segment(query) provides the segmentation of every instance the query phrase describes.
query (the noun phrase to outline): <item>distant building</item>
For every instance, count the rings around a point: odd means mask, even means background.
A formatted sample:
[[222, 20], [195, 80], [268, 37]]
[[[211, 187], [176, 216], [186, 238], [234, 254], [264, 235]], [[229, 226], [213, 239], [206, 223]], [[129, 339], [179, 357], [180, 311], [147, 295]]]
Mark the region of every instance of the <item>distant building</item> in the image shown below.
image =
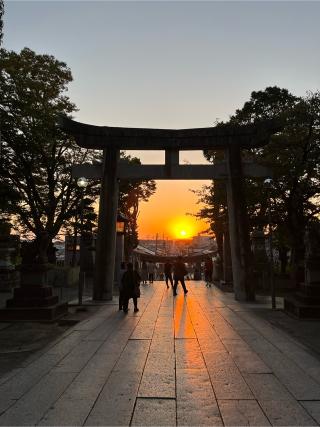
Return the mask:
[[154, 254], [167, 256], [184, 255], [188, 255], [195, 254], [199, 252], [216, 250], [216, 243], [214, 239], [210, 236], [205, 236], [199, 235], [194, 237], [191, 239], [177, 239], [171, 240], [167, 239], [163, 240], [155, 239], [146, 240], [148, 239], [139, 240], [139, 246], [144, 248], [150, 251]]
[[191, 243], [192, 247], [197, 248], [213, 248], [211, 247], [215, 245], [215, 242], [211, 236], [209, 236], [197, 235], [192, 238], [192, 242]]

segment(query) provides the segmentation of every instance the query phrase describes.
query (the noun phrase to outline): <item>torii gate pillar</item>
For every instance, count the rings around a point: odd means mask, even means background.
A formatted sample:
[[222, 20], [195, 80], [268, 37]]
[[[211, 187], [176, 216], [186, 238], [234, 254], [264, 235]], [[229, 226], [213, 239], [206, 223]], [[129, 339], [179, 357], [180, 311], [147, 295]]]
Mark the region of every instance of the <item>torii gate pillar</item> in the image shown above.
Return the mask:
[[113, 289], [115, 262], [116, 234], [116, 227], [119, 186], [117, 176], [118, 162], [120, 153], [119, 149], [109, 148], [104, 151], [103, 169], [100, 196], [98, 226], [99, 232], [97, 237], [95, 271], [94, 282], [93, 299], [98, 300], [112, 300], [113, 294]]
[[227, 163], [228, 174], [227, 189], [228, 210], [230, 241], [232, 260], [233, 282], [235, 299], [241, 301], [254, 301], [255, 298], [254, 285], [250, 264], [250, 248], [249, 233], [246, 206], [244, 187], [244, 175], [242, 169], [241, 152], [239, 146], [234, 145], [225, 150], [225, 156]]

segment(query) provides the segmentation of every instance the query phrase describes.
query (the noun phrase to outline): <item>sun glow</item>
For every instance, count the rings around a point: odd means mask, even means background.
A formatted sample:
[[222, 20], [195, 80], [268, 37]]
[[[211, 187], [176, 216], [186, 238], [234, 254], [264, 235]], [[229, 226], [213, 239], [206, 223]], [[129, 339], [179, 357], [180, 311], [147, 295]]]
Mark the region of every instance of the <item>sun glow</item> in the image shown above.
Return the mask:
[[193, 237], [196, 233], [196, 231], [193, 222], [188, 219], [184, 218], [175, 218], [177, 219], [173, 220], [170, 226], [171, 232], [174, 238], [179, 239], [189, 239]]

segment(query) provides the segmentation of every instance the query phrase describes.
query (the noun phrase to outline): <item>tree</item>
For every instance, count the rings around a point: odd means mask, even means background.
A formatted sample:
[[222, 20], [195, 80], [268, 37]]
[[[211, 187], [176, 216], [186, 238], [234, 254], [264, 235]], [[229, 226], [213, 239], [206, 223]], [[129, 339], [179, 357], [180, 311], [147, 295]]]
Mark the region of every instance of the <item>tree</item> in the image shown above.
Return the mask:
[[[129, 259], [133, 250], [138, 245], [138, 227], [137, 223], [139, 212], [139, 205], [141, 201], [147, 201], [156, 190], [156, 184], [154, 180], [132, 180], [128, 181], [120, 181], [119, 209], [128, 219], [125, 237], [125, 258]], [[121, 153], [121, 161], [124, 162], [136, 164], [141, 164], [140, 159]]]
[[[6, 205], [11, 199], [11, 197], [8, 198], [7, 195], [11, 192], [9, 187], [0, 183], [0, 213], [4, 210]], [[0, 46], [1, 48], [3, 37], [3, 20], [4, 8], [4, 4], [3, 0], [0, 0]], [[1, 154], [2, 148], [2, 143], [1, 126], [0, 129], [0, 163], [2, 158], [2, 152]], [[12, 193], [11, 196], [13, 196]]]
[[[283, 130], [272, 137], [270, 143], [264, 147], [243, 153], [243, 157], [268, 166], [273, 170], [273, 186], [268, 191], [263, 184], [263, 180], [246, 179], [246, 195], [251, 229], [264, 227], [268, 224], [267, 199], [271, 197], [272, 213], [271, 211], [272, 222], [278, 247], [282, 253], [287, 246], [291, 247], [291, 263], [294, 271], [303, 258], [304, 249], [303, 238], [306, 224], [320, 213], [319, 198], [320, 170], [319, 166], [320, 154], [320, 93], [310, 94], [303, 98], [292, 95], [288, 90], [275, 87], [269, 87], [262, 91], [252, 92], [250, 100], [230, 118], [229, 123], [241, 124], [255, 123], [265, 119], [276, 118], [282, 120], [284, 126]], [[226, 203], [225, 195], [216, 191], [218, 185], [214, 184], [211, 190], [213, 196], [208, 198], [208, 207]], [[207, 157], [211, 159], [212, 153], [208, 152]]]
[[227, 221], [227, 209], [226, 190], [225, 183], [221, 181], [214, 181], [209, 185], [203, 186], [201, 190], [195, 192], [198, 197], [198, 203], [201, 203], [203, 206], [195, 216], [204, 220], [209, 224], [209, 232], [213, 233], [215, 237], [220, 258], [223, 260], [223, 236]]
[[[0, 185], [9, 188], [16, 195], [1, 213], [14, 216], [18, 225], [24, 232], [35, 236], [40, 258], [45, 259], [46, 248], [67, 220], [72, 217], [81, 200], [81, 192], [71, 174], [72, 163], [94, 162], [97, 157], [95, 152], [82, 149], [67, 135], [58, 128], [56, 121], [58, 114], [70, 115], [77, 109], [66, 94], [67, 86], [72, 80], [71, 72], [66, 64], [49, 55], [39, 55], [25, 47], [20, 53], [1, 49], [0, 54], [0, 112], [2, 139], [2, 161], [0, 165]], [[86, 191], [95, 194], [96, 184], [91, 182]]]
[[0, 0], [0, 46], [2, 45], [3, 33], [3, 22], [4, 8], [4, 4], [3, 0]]
[[[237, 110], [235, 115], [229, 121], [243, 124], [269, 118], [280, 117], [284, 125], [283, 131], [273, 136], [270, 143], [262, 149], [252, 150], [251, 156], [256, 162], [270, 167], [273, 171], [273, 185], [269, 195], [272, 199], [272, 217], [277, 237], [280, 244], [288, 244], [292, 249], [291, 264], [295, 269], [304, 256], [304, 232], [306, 224], [320, 212], [319, 199], [320, 171], [319, 167], [320, 155], [320, 93], [310, 94], [303, 98], [294, 96], [285, 89], [281, 89], [277, 87], [270, 87], [262, 91], [252, 93], [250, 101], [245, 104], [242, 110]], [[256, 212], [265, 212], [266, 207], [261, 200], [261, 198], [255, 197]], [[263, 193], [262, 183], [258, 181], [255, 185]], [[253, 185], [249, 182], [247, 193], [252, 193]]]

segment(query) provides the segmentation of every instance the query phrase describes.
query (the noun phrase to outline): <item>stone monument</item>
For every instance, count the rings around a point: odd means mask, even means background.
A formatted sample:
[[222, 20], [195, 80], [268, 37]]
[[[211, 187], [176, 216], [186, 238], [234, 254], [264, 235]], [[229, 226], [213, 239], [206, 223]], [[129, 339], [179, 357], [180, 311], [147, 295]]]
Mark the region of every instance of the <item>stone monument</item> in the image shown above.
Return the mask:
[[269, 291], [270, 287], [270, 261], [267, 255], [265, 242], [266, 236], [262, 230], [254, 230], [251, 234], [251, 244], [253, 256], [253, 260], [254, 276], [257, 281], [257, 288], [264, 291]]
[[22, 263], [20, 269], [21, 282], [19, 287], [14, 288], [13, 298], [7, 300], [5, 309], [0, 309], [0, 321], [42, 321], [49, 322], [54, 321], [61, 317], [67, 313], [67, 303], [61, 304], [58, 297], [53, 295], [52, 287], [47, 285], [48, 275], [48, 270], [53, 267], [48, 263], [46, 258], [43, 254], [42, 248], [38, 247], [35, 242], [30, 242], [21, 249]]
[[11, 224], [6, 222], [1, 222], [0, 225], [0, 292], [8, 292], [12, 290], [15, 286], [18, 286], [19, 282], [19, 274], [15, 266], [14, 260], [17, 256], [19, 248], [19, 236], [15, 236], [10, 234], [11, 228]]
[[287, 312], [300, 318], [319, 319], [320, 317], [320, 221], [313, 221], [315, 222], [310, 222], [305, 231], [305, 278], [304, 283], [301, 283], [299, 287], [299, 291], [292, 296], [285, 298], [284, 303], [284, 307]]

